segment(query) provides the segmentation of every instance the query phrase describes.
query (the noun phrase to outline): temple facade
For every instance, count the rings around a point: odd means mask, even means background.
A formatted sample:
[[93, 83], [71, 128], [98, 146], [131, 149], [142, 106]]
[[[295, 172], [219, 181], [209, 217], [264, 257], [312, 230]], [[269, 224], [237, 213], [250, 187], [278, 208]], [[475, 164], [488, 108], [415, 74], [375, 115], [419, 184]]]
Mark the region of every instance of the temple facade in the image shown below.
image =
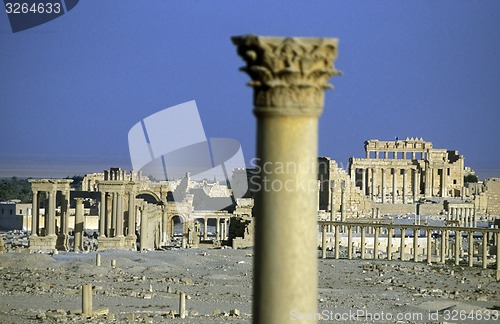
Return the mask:
[[464, 176], [464, 158], [455, 151], [433, 148], [432, 143], [416, 138], [407, 138], [403, 140], [388, 141], [370, 140], [365, 142], [366, 158], [351, 158], [349, 162], [350, 177], [355, 181], [357, 187], [374, 202], [387, 203], [413, 203], [424, 197], [459, 197], [463, 196]]

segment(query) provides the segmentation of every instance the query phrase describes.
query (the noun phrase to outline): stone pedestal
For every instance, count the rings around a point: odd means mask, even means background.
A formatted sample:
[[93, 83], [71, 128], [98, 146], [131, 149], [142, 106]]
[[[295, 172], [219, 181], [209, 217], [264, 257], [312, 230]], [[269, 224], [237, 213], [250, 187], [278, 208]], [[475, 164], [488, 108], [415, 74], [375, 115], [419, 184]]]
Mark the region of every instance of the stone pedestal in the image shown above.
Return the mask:
[[56, 246], [57, 236], [55, 235], [50, 235], [48, 236], [30, 236], [29, 241], [29, 250], [35, 252], [42, 251], [40, 252], [50, 253], [54, 252], [56, 250]]
[[[324, 89], [331, 87], [327, 82], [330, 77], [338, 73], [332, 63], [337, 55], [337, 40], [316, 38], [288, 38], [260, 37], [249, 35], [232, 39], [238, 48], [238, 54], [246, 61], [246, 66], [242, 68], [252, 79], [249, 85], [254, 88], [254, 113], [257, 119], [257, 163], [260, 169], [260, 190], [256, 193], [254, 211], [256, 226], [254, 269], [253, 323], [297, 323], [290, 316], [290, 311], [307, 314], [317, 313], [317, 156], [318, 118], [322, 111], [324, 100]], [[286, 167], [283, 173], [279, 167]]]
[[112, 249], [131, 249], [135, 250], [135, 248], [133, 248], [129, 245], [125, 245], [125, 237], [121, 236], [119, 237], [110, 237], [112, 238], [104, 237], [99, 237], [98, 240], [98, 251], [102, 251]]

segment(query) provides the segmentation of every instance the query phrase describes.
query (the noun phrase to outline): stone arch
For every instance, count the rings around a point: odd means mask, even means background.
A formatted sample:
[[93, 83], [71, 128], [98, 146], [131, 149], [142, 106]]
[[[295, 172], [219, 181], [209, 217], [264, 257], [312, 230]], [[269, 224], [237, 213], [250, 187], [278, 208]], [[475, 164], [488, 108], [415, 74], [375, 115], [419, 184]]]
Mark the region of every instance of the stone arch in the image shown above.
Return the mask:
[[145, 200], [145, 201], [149, 203], [153, 203], [157, 204], [161, 202], [162, 201], [160, 197], [154, 192], [150, 190], [142, 190], [136, 194], [136, 198], [140, 198]]
[[[171, 231], [170, 235], [172, 238], [182, 236], [186, 233], [186, 226], [187, 218], [185, 215], [179, 214], [174, 214], [174, 215], [170, 217], [168, 221], [169, 221]], [[183, 224], [180, 227], [179, 224]]]

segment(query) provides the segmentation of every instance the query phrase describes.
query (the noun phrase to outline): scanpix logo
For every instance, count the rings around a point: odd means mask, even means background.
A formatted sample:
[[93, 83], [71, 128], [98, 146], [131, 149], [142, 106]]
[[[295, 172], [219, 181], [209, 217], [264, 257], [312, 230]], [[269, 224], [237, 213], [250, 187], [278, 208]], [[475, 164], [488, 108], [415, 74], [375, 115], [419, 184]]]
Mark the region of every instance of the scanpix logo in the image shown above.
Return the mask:
[[[193, 180], [212, 180], [223, 181], [232, 190], [232, 197], [220, 196], [205, 202], [206, 206], [213, 210], [220, 210], [235, 203], [235, 199], [242, 197], [247, 192], [248, 184], [245, 171], [241, 174], [237, 181], [231, 181], [233, 169], [245, 169], [245, 162], [240, 144], [236, 140], [225, 138], [213, 138], [207, 139], [195, 101], [190, 101], [160, 111], [143, 119], [131, 128], [128, 135], [128, 143], [133, 171], [142, 171], [143, 174], [160, 181], [185, 178], [188, 173]], [[189, 182], [181, 181], [173, 193], [174, 202], [180, 202], [185, 198], [188, 190]]]
[[12, 31], [14, 33], [35, 27], [48, 22], [61, 16], [73, 9], [79, 2], [79, 0], [4, 0], [5, 9], [8, 16]]

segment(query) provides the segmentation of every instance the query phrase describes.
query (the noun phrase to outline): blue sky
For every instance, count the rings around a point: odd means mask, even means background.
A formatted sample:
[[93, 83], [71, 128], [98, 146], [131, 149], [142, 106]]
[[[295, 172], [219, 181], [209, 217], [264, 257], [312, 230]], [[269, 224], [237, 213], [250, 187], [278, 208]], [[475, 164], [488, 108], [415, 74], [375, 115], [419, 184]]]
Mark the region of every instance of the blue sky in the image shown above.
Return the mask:
[[112, 166], [130, 169], [127, 135], [130, 128], [140, 120], [162, 109], [196, 99], [207, 136], [233, 138], [241, 142], [247, 161], [255, 155], [255, 120], [252, 114], [252, 89], [246, 86], [249, 77], [238, 70], [243, 64], [230, 40], [231, 36], [251, 33], [259, 35], [339, 37], [339, 55], [335, 66], [345, 74], [330, 80], [336, 89], [327, 92], [324, 112], [320, 120], [319, 154], [333, 157], [346, 168], [349, 156], [364, 156], [363, 142], [368, 139], [392, 140], [396, 137], [421, 137], [434, 143], [434, 147], [458, 150], [465, 158], [465, 163], [477, 171], [481, 177], [500, 176], [500, 61], [500, 1], [276, 1], [84, 0], [68, 13], [46, 24], [12, 34], [5, 11], [0, 12], [0, 176], [55, 177], [101, 171]]

